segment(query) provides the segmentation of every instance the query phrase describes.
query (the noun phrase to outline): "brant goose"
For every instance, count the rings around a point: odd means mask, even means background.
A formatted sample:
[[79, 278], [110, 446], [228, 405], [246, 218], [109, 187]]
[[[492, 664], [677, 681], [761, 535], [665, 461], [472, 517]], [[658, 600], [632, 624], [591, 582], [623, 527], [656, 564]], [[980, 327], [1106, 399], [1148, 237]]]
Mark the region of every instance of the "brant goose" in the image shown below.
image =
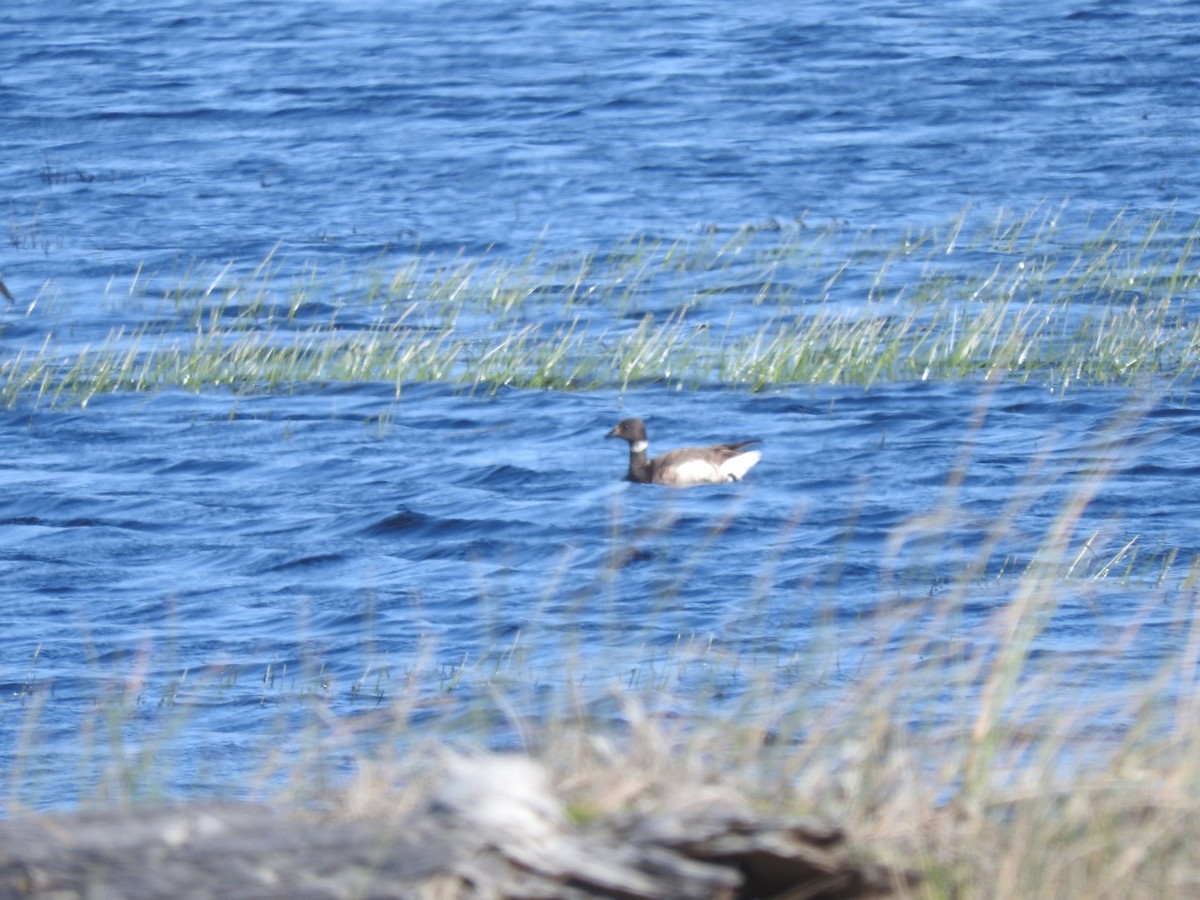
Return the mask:
[[742, 449], [760, 441], [752, 440], [737, 443], [672, 450], [653, 459], [647, 459], [648, 440], [644, 422], [636, 418], [628, 418], [621, 421], [607, 434], [605, 438], [621, 438], [629, 443], [629, 466], [627, 480], [640, 483], [652, 483], [680, 487], [740, 480], [761, 458], [761, 451], [746, 451]]

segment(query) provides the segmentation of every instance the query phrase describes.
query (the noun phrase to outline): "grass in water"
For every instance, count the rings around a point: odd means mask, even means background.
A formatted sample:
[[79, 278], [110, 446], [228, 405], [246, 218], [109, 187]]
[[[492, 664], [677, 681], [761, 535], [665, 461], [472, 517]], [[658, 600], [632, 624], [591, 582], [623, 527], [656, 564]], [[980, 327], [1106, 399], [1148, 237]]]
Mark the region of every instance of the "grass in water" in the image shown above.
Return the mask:
[[[437, 381], [487, 393], [503, 386], [565, 390], [650, 384], [742, 386], [754, 390], [793, 384], [871, 384], [888, 380], [1038, 379], [1061, 391], [1078, 384], [1129, 383], [1142, 378], [1184, 379], [1200, 348], [1192, 305], [1198, 277], [1193, 255], [1200, 225], [1180, 230], [1172, 220], [1129, 221], [1125, 216], [1068, 244], [1053, 212], [970, 224], [968, 212], [944, 227], [889, 238], [872, 230], [851, 234], [842, 229], [743, 230], [670, 241], [640, 238], [600, 253], [559, 260], [532, 255], [516, 264], [490, 259], [409, 259], [397, 269], [323, 275], [310, 266], [285, 284], [285, 264], [272, 255], [242, 278], [228, 266], [206, 279], [198, 267], [168, 288], [139, 270], [122, 300], [110, 290], [102, 307], [116, 327], [96, 325], [97, 339], [68, 343], [55, 331], [0, 365], [0, 401], [11, 407], [24, 397], [78, 405], [103, 392], [222, 387], [249, 393], [303, 384], [373, 382], [408, 384]], [[74, 321], [59, 332], [87, 333], [88, 323]], [[27, 314], [50, 317], [44, 303]]]

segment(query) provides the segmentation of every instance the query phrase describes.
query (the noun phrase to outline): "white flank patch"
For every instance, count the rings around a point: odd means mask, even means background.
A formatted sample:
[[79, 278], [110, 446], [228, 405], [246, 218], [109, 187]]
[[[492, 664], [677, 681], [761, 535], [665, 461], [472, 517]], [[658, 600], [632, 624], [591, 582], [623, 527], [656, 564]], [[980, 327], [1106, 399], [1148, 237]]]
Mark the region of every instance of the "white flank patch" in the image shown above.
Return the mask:
[[690, 459], [670, 466], [663, 474], [664, 483], [678, 487], [709, 483], [716, 483], [724, 480], [718, 468], [713, 462], [703, 459]]
[[721, 480], [740, 480], [761, 458], [761, 451], [756, 450], [739, 454], [725, 461], [720, 468]]

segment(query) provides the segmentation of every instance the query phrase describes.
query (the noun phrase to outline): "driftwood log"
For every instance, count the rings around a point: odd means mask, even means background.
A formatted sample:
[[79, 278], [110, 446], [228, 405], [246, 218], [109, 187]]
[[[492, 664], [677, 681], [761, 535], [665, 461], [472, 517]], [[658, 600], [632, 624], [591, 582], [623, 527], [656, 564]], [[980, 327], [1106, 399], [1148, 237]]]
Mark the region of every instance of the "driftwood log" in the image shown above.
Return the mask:
[[149, 808], [132, 807], [70, 815], [31, 815], [0, 822], [0, 897], [77, 898], [522, 898], [851, 898], [884, 896], [911, 880], [907, 875], [853, 859], [840, 830], [815, 822], [757, 818], [743, 809], [683, 804], [671, 811], [628, 813], [584, 825], [570, 824], [542, 769], [525, 758], [478, 757], [453, 759], [421, 804], [407, 815], [390, 818], [278, 809], [264, 804], [193, 805]]

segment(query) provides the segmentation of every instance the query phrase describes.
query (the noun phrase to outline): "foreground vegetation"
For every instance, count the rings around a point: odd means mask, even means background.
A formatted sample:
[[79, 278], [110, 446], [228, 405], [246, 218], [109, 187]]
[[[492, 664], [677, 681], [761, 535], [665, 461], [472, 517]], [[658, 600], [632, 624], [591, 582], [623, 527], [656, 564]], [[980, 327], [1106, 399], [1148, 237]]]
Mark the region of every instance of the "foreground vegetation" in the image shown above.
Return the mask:
[[762, 387], [801, 383], [862, 384], [894, 379], [1037, 378], [1057, 388], [1156, 377], [1179, 378], [1198, 357], [1200, 334], [1191, 306], [1200, 273], [1193, 258], [1199, 226], [1180, 229], [1174, 220], [1134, 221], [1123, 216], [1101, 228], [1061, 234], [1055, 211], [977, 222], [967, 214], [941, 227], [900, 235], [776, 225], [667, 241], [641, 237], [607, 250], [554, 260], [534, 251], [526, 260], [413, 258], [394, 269], [290, 275], [295, 263], [273, 256], [241, 276], [230, 266], [209, 274], [201, 266], [180, 276], [137, 272], [124, 290], [111, 284], [97, 311], [75, 299], [61, 322], [53, 297], [35, 298], [26, 313], [52, 324], [42, 339], [0, 364], [0, 402], [11, 406], [24, 397], [83, 405], [96, 393], [225, 387], [241, 391], [273, 390], [311, 383], [385, 382], [397, 387], [432, 380], [490, 392], [502, 386], [563, 389], [654, 383]]
[[[371, 659], [353, 685], [334, 686], [320, 659], [300, 673], [255, 672], [240, 689], [225, 666], [157, 685], [142, 671], [110, 675], [112, 692], [98, 699], [80, 736], [90, 750], [65, 773], [61, 755], [40, 760], [40, 722], [48, 691], [26, 692], [19, 753], [5, 781], [8, 816], [72, 776], [84, 783], [84, 804], [106, 807], [175, 799], [172, 765], [186, 764], [192, 790], [202, 796], [265, 800], [287, 809], [324, 809], [347, 823], [377, 822], [382, 834], [427, 802], [447, 745], [517, 749], [543, 766], [571, 827], [618, 826], [631, 815], [670, 816], [696, 808], [738, 809], [832, 823], [848, 834], [851, 858], [884, 864], [900, 897], [1186, 897], [1200, 888], [1200, 697], [1195, 686], [1200, 647], [1196, 563], [1176, 556], [1148, 567], [1128, 566], [1128, 545], [1091, 531], [1085, 515], [1106, 474], [1095, 470], [1077, 484], [1039, 536], [1026, 563], [997, 572], [986, 562], [1016, 526], [1028, 497], [1020, 499], [934, 596], [925, 594], [842, 630], [814, 625], [806, 644], [786, 659], [750, 659], [716, 639], [680, 642], [674, 652], [638, 662], [631, 677], [626, 660], [605, 654], [613, 672], [601, 685], [572, 671], [528, 673], [512, 649], [449, 669], [432, 654], [383, 672]], [[244, 718], [265, 705], [275, 708], [275, 726], [262, 728], [252, 765], [235, 775], [214, 770], [198, 789], [189, 734], [214, 703], [235, 704]], [[1101, 650], [1085, 659], [1055, 659], [1040, 642], [1060, 608], [1081, 598], [1102, 621], [1107, 603], [1127, 610]], [[951, 500], [944, 511], [908, 521], [887, 543], [899, 567], [954, 521]], [[990, 615], [978, 626], [963, 608], [991, 597]], [[1150, 643], [1159, 662], [1124, 663]], [[628, 555], [617, 546], [610, 565], [619, 569]], [[849, 631], [861, 652], [841, 644]], [[951, 475], [948, 498], [965, 472]]]

